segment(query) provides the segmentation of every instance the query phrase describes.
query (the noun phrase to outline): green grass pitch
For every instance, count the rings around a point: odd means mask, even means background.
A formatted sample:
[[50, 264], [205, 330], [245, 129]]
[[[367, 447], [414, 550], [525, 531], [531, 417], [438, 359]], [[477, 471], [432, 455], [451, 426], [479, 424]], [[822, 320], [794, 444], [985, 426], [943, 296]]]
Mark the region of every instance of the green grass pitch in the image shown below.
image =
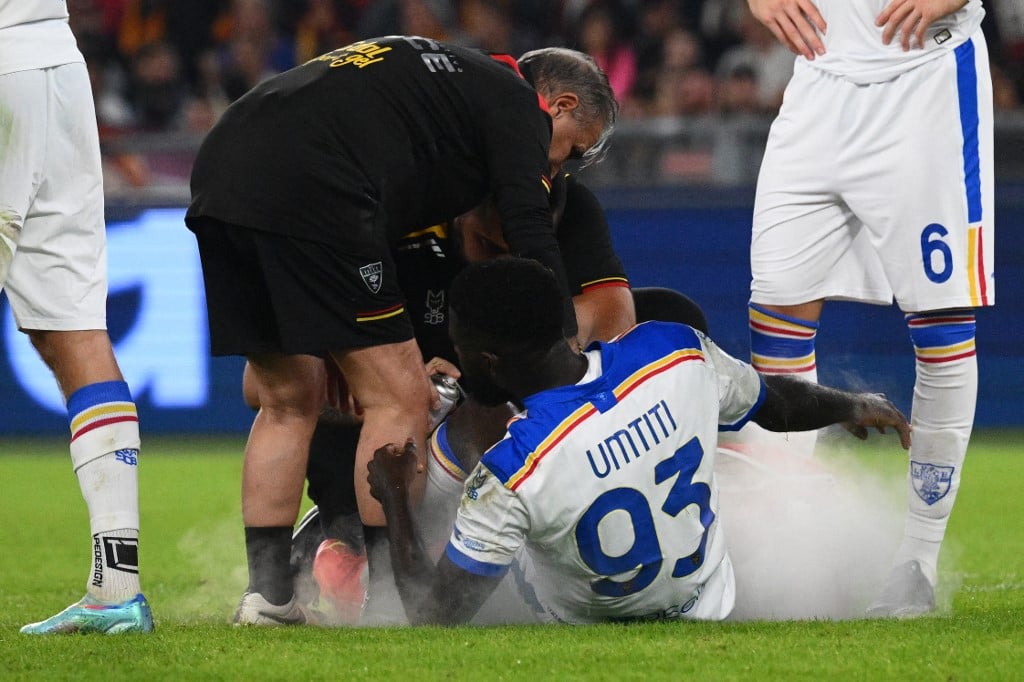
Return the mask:
[[[153, 606], [158, 629], [152, 636], [88, 636], [33, 638], [18, 634], [20, 625], [47, 616], [82, 596], [87, 566], [87, 518], [62, 440], [57, 439], [0, 441], [0, 680], [39, 679], [155, 680], [174, 679], [229, 680], [252, 679], [424, 680], [531, 679], [564, 680], [677, 679], [1012, 680], [1024, 678], [1024, 459], [1020, 455], [1021, 431], [989, 431], [975, 434], [946, 544], [954, 549], [956, 582], [951, 608], [936, 616], [909, 621], [832, 621], [651, 624], [577, 627], [523, 626], [472, 628], [331, 629], [299, 628], [269, 630], [235, 629], [227, 623], [245, 582], [239, 494], [242, 437], [207, 439], [187, 436], [146, 439], [140, 465], [143, 587]], [[879, 458], [867, 448], [849, 454], [894, 475], [905, 466], [905, 458]]]

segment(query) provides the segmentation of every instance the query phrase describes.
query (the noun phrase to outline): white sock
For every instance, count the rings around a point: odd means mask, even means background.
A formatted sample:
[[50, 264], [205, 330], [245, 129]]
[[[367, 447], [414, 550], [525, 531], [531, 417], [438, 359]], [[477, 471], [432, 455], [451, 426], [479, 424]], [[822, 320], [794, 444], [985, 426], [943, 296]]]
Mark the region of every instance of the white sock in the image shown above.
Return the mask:
[[961, 471], [973, 425], [978, 379], [975, 345], [975, 319], [972, 311], [934, 313], [906, 316], [916, 354], [916, 378], [911, 418], [913, 434], [908, 481], [908, 512], [903, 543], [897, 553], [896, 565], [916, 558], [931, 583], [936, 584], [939, 552], [960, 483]]
[[71, 431], [71, 456], [82, 494], [89, 511], [91, 532], [90, 567], [87, 590], [92, 597], [105, 602], [121, 602], [132, 598], [140, 591], [138, 571], [138, 550], [139, 528], [137, 469], [140, 442], [136, 409], [124, 381], [96, 383], [79, 389], [67, 399]]

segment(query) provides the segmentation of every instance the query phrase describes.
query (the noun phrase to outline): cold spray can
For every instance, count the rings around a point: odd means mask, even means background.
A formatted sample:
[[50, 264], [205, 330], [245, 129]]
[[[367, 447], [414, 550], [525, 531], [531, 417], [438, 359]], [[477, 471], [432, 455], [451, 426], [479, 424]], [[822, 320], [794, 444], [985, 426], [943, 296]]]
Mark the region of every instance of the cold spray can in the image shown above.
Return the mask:
[[443, 374], [433, 374], [430, 378], [438, 392], [441, 404], [438, 409], [430, 411], [430, 431], [432, 432], [463, 399], [464, 393], [458, 383], [453, 377]]

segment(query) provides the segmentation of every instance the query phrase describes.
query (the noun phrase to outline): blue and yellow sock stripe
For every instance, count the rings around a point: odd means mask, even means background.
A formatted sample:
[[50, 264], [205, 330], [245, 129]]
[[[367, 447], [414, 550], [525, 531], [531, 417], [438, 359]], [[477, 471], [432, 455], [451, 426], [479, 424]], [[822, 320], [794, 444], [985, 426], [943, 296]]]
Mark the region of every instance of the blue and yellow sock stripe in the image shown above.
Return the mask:
[[905, 317], [917, 359], [926, 363], [937, 363], [950, 362], [974, 356], [976, 352], [975, 342], [976, 322], [973, 311], [954, 311], [948, 312], [909, 314]]

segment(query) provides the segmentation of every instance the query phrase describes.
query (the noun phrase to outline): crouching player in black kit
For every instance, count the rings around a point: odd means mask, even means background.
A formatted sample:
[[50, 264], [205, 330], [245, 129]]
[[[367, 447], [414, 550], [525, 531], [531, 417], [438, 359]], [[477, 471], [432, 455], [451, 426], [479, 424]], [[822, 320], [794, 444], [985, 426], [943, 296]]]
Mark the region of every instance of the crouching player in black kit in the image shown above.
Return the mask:
[[[348, 45], [263, 82], [232, 105], [209, 134], [196, 158], [191, 181], [193, 199], [185, 220], [196, 235], [203, 267], [213, 353], [246, 355], [260, 406], [246, 446], [242, 491], [249, 583], [235, 616], [235, 623], [260, 625], [305, 622], [305, 614], [295, 600], [288, 561], [292, 529], [300, 505], [309, 444], [321, 409], [326, 356], [341, 368], [352, 394], [365, 412], [356, 451], [356, 497], [361, 520], [371, 528], [385, 524], [380, 506], [368, 493], [365, 464], [380, 445], [412, 438], [424, 450], [432, 393], [402, 294], [392, 249], [409, 230], [422, 229], [469, 210], [491, 195], [501, 219], [503, 237], [513, 253], [536, 259], [552, 270], [568, 293], [549, 208], [550, 169], [568, 159], [598, 152], [615, 122], [617, 107], [606, 77], [587, 55], [553, 47], [522, 57], [523, 74], [513, 60], [417, 37], [389, 36]], [[566, 295], [566, 328], [574, 334], [575, 320]], [[423, 494], [425, 475], [412, 484], [414, 499]]]

